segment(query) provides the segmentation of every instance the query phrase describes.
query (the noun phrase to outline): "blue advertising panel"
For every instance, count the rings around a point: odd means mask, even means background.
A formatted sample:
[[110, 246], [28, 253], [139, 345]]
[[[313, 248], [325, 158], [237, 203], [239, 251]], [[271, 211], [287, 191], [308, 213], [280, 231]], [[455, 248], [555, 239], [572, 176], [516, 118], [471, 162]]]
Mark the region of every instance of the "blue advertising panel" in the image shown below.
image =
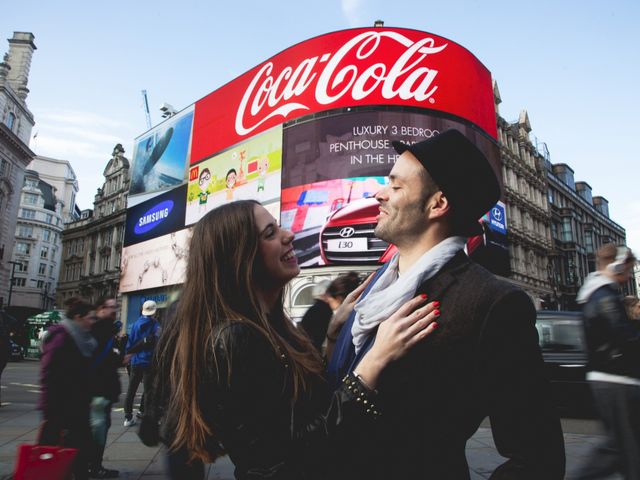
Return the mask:
[[184, 227], [187, 185], [183, 185], [128, 209], [127, 214], [124, 243], [125, 247], [178, 231]]
[[505, 206], [502, 202], [498, 202], [488, 213], [489, 219], [489, 228], [495, 231], [503, 234], [507, 233], [506, 223], [506, 219]]

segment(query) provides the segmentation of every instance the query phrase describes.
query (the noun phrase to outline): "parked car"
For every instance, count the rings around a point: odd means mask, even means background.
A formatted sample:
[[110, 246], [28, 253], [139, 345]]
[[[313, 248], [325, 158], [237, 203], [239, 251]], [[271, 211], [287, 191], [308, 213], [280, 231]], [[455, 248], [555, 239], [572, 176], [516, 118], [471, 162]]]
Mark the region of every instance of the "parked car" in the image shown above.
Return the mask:
[[10, 360], [16, 361], [20, 361], [24, 359], [24, 355], [22, 347], [21, 347], [12, 340], [10, 340]]
[[595, 416], [595, 410], [593, 398], [586, 378], [587, 366], [587, 353], [585, 335], [582, 317], [579, 312], [548, 311], [539, 311], [537, 315], [536, 327], [538, 331], [540, 345], [545, 363], [545, 368], [551, 384], [551, 390], [554, 402], [563, 416], [591, 417]]

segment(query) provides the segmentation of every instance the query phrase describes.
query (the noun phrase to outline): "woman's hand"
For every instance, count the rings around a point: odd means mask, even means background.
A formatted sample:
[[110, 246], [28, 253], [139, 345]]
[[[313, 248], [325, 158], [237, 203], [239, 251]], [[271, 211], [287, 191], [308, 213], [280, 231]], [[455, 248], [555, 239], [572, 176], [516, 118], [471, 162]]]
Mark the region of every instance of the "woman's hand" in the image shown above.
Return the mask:
[[435, 330], [438, 325], [435, 320], [440, 316], [439, 301], [431, 302], [425, 305], [426, 295], [420, 295], [407, 302], [391, 317], [379, 325], [374, 344], [371, 349], [364, 357], [357, 367], [356, 372], [370, 388], [375, 388], [380, 372], [390, 363], [404, 356], [409, 350]]
[[374, 272], [369, 275], [365, 281], [361, 283], [358, 287], [348, 294], [333, 315], [330, 321], [327, 331], [327, 337], [329, 341], [335, 342], [339, 334], [342, 327], [349, 317], [353, 310], [355, 305], [375, 274]]

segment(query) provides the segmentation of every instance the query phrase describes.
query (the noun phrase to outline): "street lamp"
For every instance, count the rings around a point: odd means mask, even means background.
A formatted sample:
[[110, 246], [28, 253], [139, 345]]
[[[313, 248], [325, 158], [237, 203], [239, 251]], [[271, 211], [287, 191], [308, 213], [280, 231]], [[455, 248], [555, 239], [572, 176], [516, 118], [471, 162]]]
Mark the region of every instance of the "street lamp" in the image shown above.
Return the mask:
[[16, 265], [20, 265], [21, 270], [23, 265], [21, 262], [12, 261], [8, 261], [9, 264], [12, 264], [12, 271], [10, 279], [10, 283], [8, 299], [7, 304], [7, 310], [10, 306], [11, 302], [12, 293], [15, 277], [15, 269]]

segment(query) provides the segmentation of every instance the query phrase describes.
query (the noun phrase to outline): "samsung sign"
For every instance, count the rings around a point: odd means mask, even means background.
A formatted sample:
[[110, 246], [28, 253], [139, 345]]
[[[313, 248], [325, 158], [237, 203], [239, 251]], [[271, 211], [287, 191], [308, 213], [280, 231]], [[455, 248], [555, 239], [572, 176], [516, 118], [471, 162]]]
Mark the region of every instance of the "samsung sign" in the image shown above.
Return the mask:
[[186, 201], [186, 184], [178, 187], [128, 209], [125, 233], [124, 246], [135, 244], [178, 231], [184, 228]]
[[134, 229], [134, 233], [137, 235], [143, 234], [153, 229], [166, 219], [168, 218], [174, 206], [174, 202], [172, 200], [168, 200], [159, 203], [143, 214], [139, 219]]

